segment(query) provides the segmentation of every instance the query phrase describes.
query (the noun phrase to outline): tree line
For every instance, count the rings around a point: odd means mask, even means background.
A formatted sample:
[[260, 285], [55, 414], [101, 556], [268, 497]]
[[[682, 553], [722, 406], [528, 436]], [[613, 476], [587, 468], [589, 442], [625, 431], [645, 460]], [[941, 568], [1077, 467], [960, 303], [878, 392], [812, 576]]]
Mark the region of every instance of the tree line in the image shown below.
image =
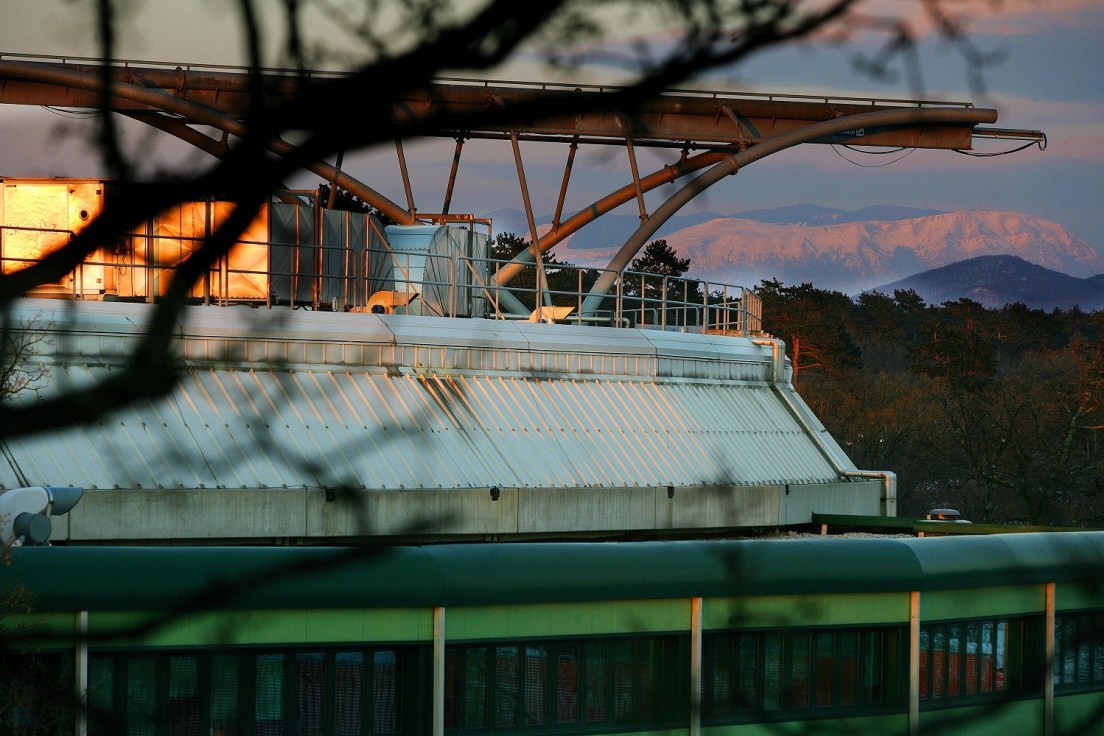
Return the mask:
[[764, 330], [786, 342], [796, 388], [859, 468], [890, 470], [898, 475], [898, 514], [919, 517], [932, 507], [951, 506], [975, 522], [1104, 527], [1104, 406], [1104, 312], [1087, 313], [1078, 309], [1045, 311], [1014, 303], [991, 310], [969, 299], [927, 305], [913, 290], [862, 294], [855, 298], [839, 292], [765, 279], [756, 290], [763, 301]]

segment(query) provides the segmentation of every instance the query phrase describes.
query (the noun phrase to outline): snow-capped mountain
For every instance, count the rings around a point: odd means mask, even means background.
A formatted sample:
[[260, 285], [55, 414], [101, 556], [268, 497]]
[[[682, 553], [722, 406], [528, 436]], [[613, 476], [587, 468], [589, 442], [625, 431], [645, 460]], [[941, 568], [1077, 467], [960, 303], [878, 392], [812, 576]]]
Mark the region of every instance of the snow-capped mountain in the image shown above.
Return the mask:
[[[855, 294], [932, 269], [980, 256], [1011, 255], [1048, 269], [1079, 278], [1104, 273], [1104, 255], [1054, 221], [1012, 212], [979, 210], [936, 212], [895, 208], [872, 208], [854, 213], [802, 206], [730, 216], [714, 216], [693, 224], [674, 221], [654, 236], [663, 238], [682, 257], [691, 259], [691, 275], [711, 281], [755, 287], [763, 279], [775, 279], [788, 284], [812, 283], [815, 287]], [[555, 252], [563, 260], [583, 265], [603, 265], [634, 227], [607, 247], [594, 248], [592, 239], [581, 243], [583, 232]], [[864, 215], [883, 219], [857, 219]]]

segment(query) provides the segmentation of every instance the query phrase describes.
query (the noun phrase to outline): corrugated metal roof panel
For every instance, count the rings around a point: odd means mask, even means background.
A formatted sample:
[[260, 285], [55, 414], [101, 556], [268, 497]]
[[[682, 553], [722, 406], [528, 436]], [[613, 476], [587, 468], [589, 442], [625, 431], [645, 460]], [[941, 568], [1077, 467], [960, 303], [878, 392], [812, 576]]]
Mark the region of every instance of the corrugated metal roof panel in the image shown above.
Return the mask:
[[[836, 481], [838, 467], [854, 467], [788, 383], [775, 384], [770, 348], [747, 339], [643, 330], [401, 316], [202, 308], [188, 310], [181, 331], [188, 366], [179, 387], [164, 401], [138, 403], [88, 425], [38, 437], [8, 440], [0, 474], [1, 485], [70, 485], [92, 488], [310, 488], [340, 486], [372, 489], [563, 488], [813, 484]], [[41, 356], [51, 364], [55, 391], [88, 384], [109, 371], [118, 351], [134, 338], [146, 304], [77, 304], [69, 318], [53, 304], [68, 336], [53, 354]]]
[[[209, 487], [238, 488], [352, 486], [371, 488], [560, 487], [812, 483], [834, 480], [835, 472], [769, 386], [636, 380], [526, 379], [515, 376], [390, 374], [384, 371], [270, 371], [199, 368], [189, 370], [177, 391], [163, 403], [143, 402], [91, 424], [42, 437], [17, 438], [8, 442], [9, 462], [0, 472], [0, 480], [7, 488], [28, 483], [108, 488]], [[102, 369], [69, 366], [54, 368], [69, 383], [85, 383]]]

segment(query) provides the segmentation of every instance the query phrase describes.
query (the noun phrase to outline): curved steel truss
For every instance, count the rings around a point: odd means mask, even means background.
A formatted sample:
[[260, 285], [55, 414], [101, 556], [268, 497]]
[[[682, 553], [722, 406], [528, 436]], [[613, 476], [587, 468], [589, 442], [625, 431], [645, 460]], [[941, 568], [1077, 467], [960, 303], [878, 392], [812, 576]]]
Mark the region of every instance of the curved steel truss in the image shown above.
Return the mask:
[[[509, 283], [521, 269], [534, 262], [537, 249], [543, 253], [609, 211], [636, 199], [642, 224], [620, 248], [591, 294], [591, 303], [600, 298], [646, 242], [679, 208], [720, 180], [769, 155], [803, 143], [844, 143], [875, 147], [970, 150], [973, 137], [1007, 138], [1040, 142], [1046, 139], [1040, 131], [978, 129], [997, 120], [997, 111], [966, 103], [752, 94], [679, 90], [663, 93], [633, 109], [613, 111], [601, 101], [616, 88], [444, 79], [427, 88], [411, 90], [390, 105], [390, 121], [413, 132], [414, 137], [451, 137], [457, 141], [441, 212], [448, 213], [464, 141], [472, 138], [510, 140], [532, 239], [535, 246], [497, 276], [500, 286]], [[315, 86], [338, 80], [343, 75], [213, 67], [0, 55], [0, 104], [26, 104], [109, 110], [143, 121], [219, 158], [231, 150], [227, 139], [244, 135], [253, 95], [262, 93], [268, 102], [293, 99]], [[631, 180], [573, 215], [561, 218], [575, 151], [581, 145], [624, 145], [631, 168]], [[519, 148], [519, 141], [558, 142], [570, 147], [551, 227], [538, 235]], [[401, 142], [395, 143], [407, 196], [405, 207], [341, 170], [339, 166], [316, 160], [306, 168], [334, 186], [346, 190], [400, 224], [412, 224], [428, 216], [415, 205], [410, 191]], [[638, 169], [635, 148], [645, 146], [680, 151], [674, 163], [643, 175]], [[643, 194], [703, 171], [649, 214]], [[507, 112], [524, 106], [557, 111], [521, 122]], [[272, 153], [285, 156], [296, 149], [291, 143], [274, 139], [268, 146]], [[221, 138], [212, 137], [198, 127], [219, 130]], [[292, 117], [285, 126], [293, 130], [298, 122]], [[522, 309], [508, 300], [504, 306]]]

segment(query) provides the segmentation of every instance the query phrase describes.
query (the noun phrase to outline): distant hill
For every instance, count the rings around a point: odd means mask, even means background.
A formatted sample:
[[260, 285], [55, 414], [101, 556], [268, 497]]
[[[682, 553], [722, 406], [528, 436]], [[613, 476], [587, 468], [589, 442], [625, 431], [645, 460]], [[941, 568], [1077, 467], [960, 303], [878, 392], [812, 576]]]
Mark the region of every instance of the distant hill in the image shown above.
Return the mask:
[[1096, 311], [1104, 309], [1104, 274], [1086, 278], [1076, 278], [1036, 265], [1016, 256], [980, 256], [920, 273], [870, 290], [892, 296], [895, 290], [913, 290], [929, 304], [936, 304], [968, 298], [988, 308], [1000, 308], [1010, 303], [1019, 302], [1031, 308], [1049, 311], [1057, 308], [1067, 310], [1076, 305], [1084, 311]]

